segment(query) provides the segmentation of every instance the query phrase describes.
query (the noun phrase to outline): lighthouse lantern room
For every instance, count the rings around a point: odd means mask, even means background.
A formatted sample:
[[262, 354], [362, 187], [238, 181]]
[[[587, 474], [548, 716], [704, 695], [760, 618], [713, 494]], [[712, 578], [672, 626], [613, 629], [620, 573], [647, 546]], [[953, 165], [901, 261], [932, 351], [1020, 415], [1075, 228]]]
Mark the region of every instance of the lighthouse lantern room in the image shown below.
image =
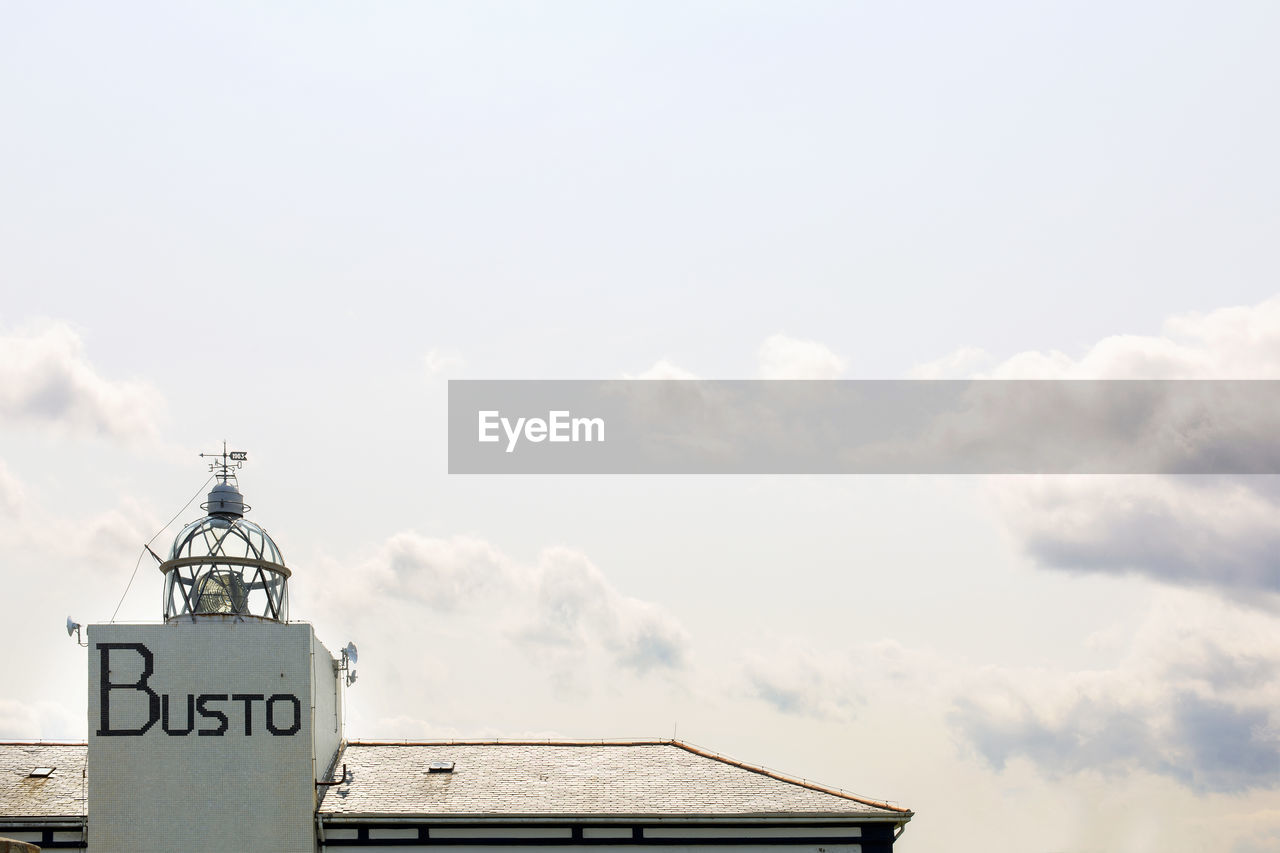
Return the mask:
[[243, 517], [250, 509], [239, 490], [235, 473], [248, 456], [243, 451], [227, 451], [225, 445], [221, 454], [202, 454], [215, 460], [209, 464], [217, 481], [202, 508], [209, 514], [185, 526], [176, 536], [166, 560], [159, 567], [164, 576], [164, 621], [217, 615], [288, 622], [288, 579], [291, 574], [277, 545], [263, 528]]

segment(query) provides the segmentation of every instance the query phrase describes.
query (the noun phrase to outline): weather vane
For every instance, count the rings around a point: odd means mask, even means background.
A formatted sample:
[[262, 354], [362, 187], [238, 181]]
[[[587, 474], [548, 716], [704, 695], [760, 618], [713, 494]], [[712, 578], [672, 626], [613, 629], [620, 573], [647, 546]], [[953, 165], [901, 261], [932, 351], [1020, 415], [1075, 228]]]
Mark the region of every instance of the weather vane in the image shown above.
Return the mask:
[[240, 469], [247, 459], [247, 451], [228, 451], [225, 440], [221, 453], [199, 454], [201, 458], [211, 458], [215, 460], [209, 463], [209, 470], [217, 475], [224, 483], [230, 478], [235, 477], [234, 471]]

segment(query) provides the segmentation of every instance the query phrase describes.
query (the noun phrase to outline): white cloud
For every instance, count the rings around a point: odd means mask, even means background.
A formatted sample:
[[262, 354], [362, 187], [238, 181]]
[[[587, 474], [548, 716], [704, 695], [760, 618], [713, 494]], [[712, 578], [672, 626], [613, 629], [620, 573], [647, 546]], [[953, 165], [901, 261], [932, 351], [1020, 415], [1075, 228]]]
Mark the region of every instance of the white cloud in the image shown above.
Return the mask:
[[38, 713], [34, 707], [14, 700], [0, 699], [0, 738], [29, 739], [39, 738], [41, 729]]
[[32, 703], [0, 698], [0, 739], [58, 739], [78, 736], [83, 731], [84, 723], [83, 715], [70, 714], [60, 703], [42, 700]]
[[363, 727], [368, 733], [360, 735], [357, 739], [368, 740], [420, 740], [424, 741], [455, 740], [515, 739], [546, 740], [564, 739], [566, 734], [553, 730], [505, 729], [491, 727], [463, 730], [450, 726], [406, 715], [395, 715], [376, 718]]
[[1163, 324], [1163, 334], [1154, 336], [1123, 334], [1105, 337], [1076, 358], [1060, 351], [1027, 351], [1013, 355], [985, 372], [981, 362], [991, 359], [983, 350], [967, 345], [938, 360], [913, 368], [912, 378], [1073, 379], [1280, 379], [1280, 295], [1253, 306], [1241, 306], [1169, 317]]
[[1233, 793], [1280, 788], [1280, 648], [1274, 643], [1280, 620], [1265, 612], [1196, 592], [1164, 589], [1137, 626], [1119, 625], [1127, 636], [1104, 668], [1082, 670], [973, 664], [955, 655], [908, 648], [889, 640], [841, 649], [818, 649], [790, 640], [744, 655], [738, 689], [786, 715], [840, 723], [885, 713], [888, 707], [906, 709], [947, 726], [972, 753], [997, 773], [1024, 761], [1049, 780], [1160, 776], [1192, 792]]
[[1280, 622], [1266, 614], [1187, 592], [1167, 592], [1144, 620], [1128, 651], [1111, 669], [1078, 672], [988, 667], [969, 680], [965, 694], [956, 699], [950, 721], [972, 747], [998, 770], [1017, 757], [1030, 760], [1051, 778], [1089, 771], [1113, 774], [1140, 771], [1168, 777], [1194, 791], [1231, 793], [1280, 786], [1280, 661], [1280, 651], [1272, 641]]
[[113, 380], [102, 377], [88, 360], [80, 337], [66, 324], [54, 323], [40, 329], [0, 336], [0, 419], [49, 426], [70, 432], [130, 440], [154, 437], [158, 432], [158, 422], [163, 406], [159, 393], [149, 385], [135, 381]]
[[468, 537], [444, 539], [424, 537], [412, 532], [404, 532], [391, 536], [382, 547], [377, 557], [365, 565], [365, 574], [387, 592], [419, 601], [438, 611], [449, 611], [474, 601], [478, 596], [501, 586], [501, 581], [515, 577], [516, 571], [510, 560], [484, 541]]
[[849, 719], [865, 699], [854, 687], [853, 669], [848, 660], [840, 656], [823, 655], [810, 649], [794, 648], [749, 653], [742, 671], [747, 694], [763, 701], [780, 712], [823, 719]]
[[25, 501], [24, 489], [18, 479], [12, 475], [4, 461], [0, 459], [0, 507], [8, 517], [18, 516], [24, 507]]
[[452, 374], [458, 372], [466, 364], [460, 353], [455, 350], [444, 350], [433, 348], [425, 354], [423, 362], [426, 373], [430, 377]]
[[907, 648], [896, 641], [887, 639], [874, 642], [861, 643], [846, 649], [818, 649], [793, 641], [776, 642], [765, 651], [751, 651], [745, 655], [740, 677], [743, 692], [766, 703], [782, 713], [828, 720], [850, 720], [871, 696], [883, 692], [887, 694], [942, 697], [948, 678], [945, 674], [956, 669], [954, 664], [931, 652]]
[[1025, 551], [1043, 566], [1076, 571], [1136, 573], [1174, 584], [1214, 588], [1238, 596], [1273, 596], [1280, 593], [1280, 506], [1274, 477], [1215, 478], [1203, 477], [1085, 477], [997, 478], [987, 484], [1005, 525]]
[[521, 639], [553, 648], [582, 648], [597, 644], [606, 648], [619, 664], [640, 673], [655, 669], [679, 669], [685, 664], [689, 643], [688, 634], [676, 619], [656, 604], [623, 595], [611, 585], [600, 570], [581, 553], [568, 548], [551, 548], [543, 551], [535, 568], [524, 580], [534, 589], [535, 607], [525, 626], [516, 629]]
[[142, 546], [162, 523], [154, 515], [133, 498], [121, 498], [115, 506], [87, 516], [71, 517], [51, 512], [37, 500], [27, 499], [24, 484], [9, 471], [4, 461], [0, 459], [0, 506], [7, 510], [0, 517], [0, 546], [33, 549], [46, 557], [67, 558], [82, 561], [87, 559], [108, 565], [127, 563], [136, 557]]
[[478, 738], [486, 736], [470, 732], [462, 732], [452, 727], [406, 715], [396, 715], [384, 717], [379, 717], [365, 725], [365, 733], [360, 738], [368, 740], [388, 739], [405, 740], [441, 740], [468, 737]]
[[967, 346], [956, 350], [942, 358], [916, 366], [908, 371], [908, 378], [924, 380], [955, 379], [972, 377], [991, 363], [994, 357], [980, 348]]
[[847, 366], [846, 361], [824, 345], [815, 341], [797, 339], [781, 334], [774, 334], [765, 340], [758, 352], [758, 374], [761, 379], [837, 379], [843, 375]]
[[[780, 333], [769, 336], [757, 350], [757, 377], [763, 379], [839, 379], [847, 368], [847, 361], [820, 342], [793, 338]], [[699, 376], [663, 357], [639, 374], [624, 374], [625, 379], [660, 380], [696, 380]]]
[[472, 537], [434, 538], [404, 531], [389, 538], [358, 573], [369, 596], [418, 601], [439, 614], [483, 611], [507, 637], [532, 655], [556, 660], [563, 656], [603, 652], [617, 665], [638, 672], [677, 670], [685, 665], [690, 642], [684, 627], [660, 605], [623, 595], [586, 556], [572, 549], [557, 547], [544, 550], [533, 565], [512, 559], [490, 544]]
[[624, 378], [644, 380], [693, 380], [698, 378], [695, 374], [665, 359], [660, 359], [649, 368], [637, 375], [624, 374]]
[[1272, 853], [1280, 848], [1280, 809], [1270, 809], [1251, 815], [1244, 815], [1243, 819], [1233, 824], [1238, 827], [1239, 835], [1231, 849], [1231, 853]]
[[[1280, 566], [1273, 557], [1280, 542], [1280, 485], [1275, 477], [1253, 476], [1235, 478], [1151, 477], [1007, 478], [990, 484], [1007, 527], [1021, 546], [1043, 566], [1082, 571], [1140, 573], [1168, 583], [1217, 588], [1234, 595], [1280, 594]], [[1100, 340], [1076, 358], [1058, 351], [1018, 353], [975, 378], [1004, 379], [1280, 379], [1280, 296], [1251, 307], [1235, 307], [1168, 318], [1159, 336], [1117, 335]], [[1174, 394], [1154, 401], [1158, 415], [1138, 424], [1117, 423], [1127, 413], [1083, 412], [1080, 417], [1100, 431], [1117, 428], [1144, 436], [1132, 452], [1144, 456], [1146, 470], [1172, 470], [1182, 458], [1214, 458], [1234, 465], [1272, 447], [1275, 412], [1262, 410], [1237, 397], [1214, 411], [1218, 424], [1202, 430], [1203, 409]], [[1053, 411], [1018, 413], [1020, 436], [1036, 435], [1037, 418], [1054, 417]], [[967, 348], [919, 370], [927, 373], [940, 363], [969, 361], [975, 351]], [[1005, 405], [1000, 414], [1008, 421], [1010, 408]], [[1217, 444], [1200, 446], [1204, 437]]]

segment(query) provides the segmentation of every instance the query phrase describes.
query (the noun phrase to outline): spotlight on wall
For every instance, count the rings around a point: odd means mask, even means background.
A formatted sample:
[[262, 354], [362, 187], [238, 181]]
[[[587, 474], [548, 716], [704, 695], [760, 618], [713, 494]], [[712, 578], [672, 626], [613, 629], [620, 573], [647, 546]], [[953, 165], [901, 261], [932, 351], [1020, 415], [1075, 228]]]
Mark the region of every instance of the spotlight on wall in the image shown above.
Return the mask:
[[69, 637], [74, 636], [78, 645], [85, 646], [88, 645], [81, 641], [81, 624], [76, 622], [69, 616], [66, 621], [66, 630]]

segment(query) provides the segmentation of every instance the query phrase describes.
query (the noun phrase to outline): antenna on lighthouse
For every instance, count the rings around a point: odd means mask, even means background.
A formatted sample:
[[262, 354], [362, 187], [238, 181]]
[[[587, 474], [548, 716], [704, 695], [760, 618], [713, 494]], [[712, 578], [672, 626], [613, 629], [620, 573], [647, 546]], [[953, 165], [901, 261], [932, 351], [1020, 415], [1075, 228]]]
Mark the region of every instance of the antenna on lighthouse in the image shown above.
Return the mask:
[[200, 458], [209, 458], [217, 460], [209, 463], [209, 470], [219, 477], [222, 482], [226, 483], [228, 479], [236, 477], [234, 471], [240, 469], [247, 459], [247, 451], [228, 451], [226, 442], [224, 441], [221, 453], [199, 453]]
[[240, 518], [252, 508], [243, 502], [243, 498], [238, 488], [238, 482], [235, 472], [242, 468], [247, 458], [247, 451], [229, 451], [224, 440], [222, 452], [200, 453], [200, 457], [214, 460], [209, 463], [209, 469], [219, 481], [208, 495], [208, 501], [201, 506], [212, 516], [219, 516], [229, 518]]

